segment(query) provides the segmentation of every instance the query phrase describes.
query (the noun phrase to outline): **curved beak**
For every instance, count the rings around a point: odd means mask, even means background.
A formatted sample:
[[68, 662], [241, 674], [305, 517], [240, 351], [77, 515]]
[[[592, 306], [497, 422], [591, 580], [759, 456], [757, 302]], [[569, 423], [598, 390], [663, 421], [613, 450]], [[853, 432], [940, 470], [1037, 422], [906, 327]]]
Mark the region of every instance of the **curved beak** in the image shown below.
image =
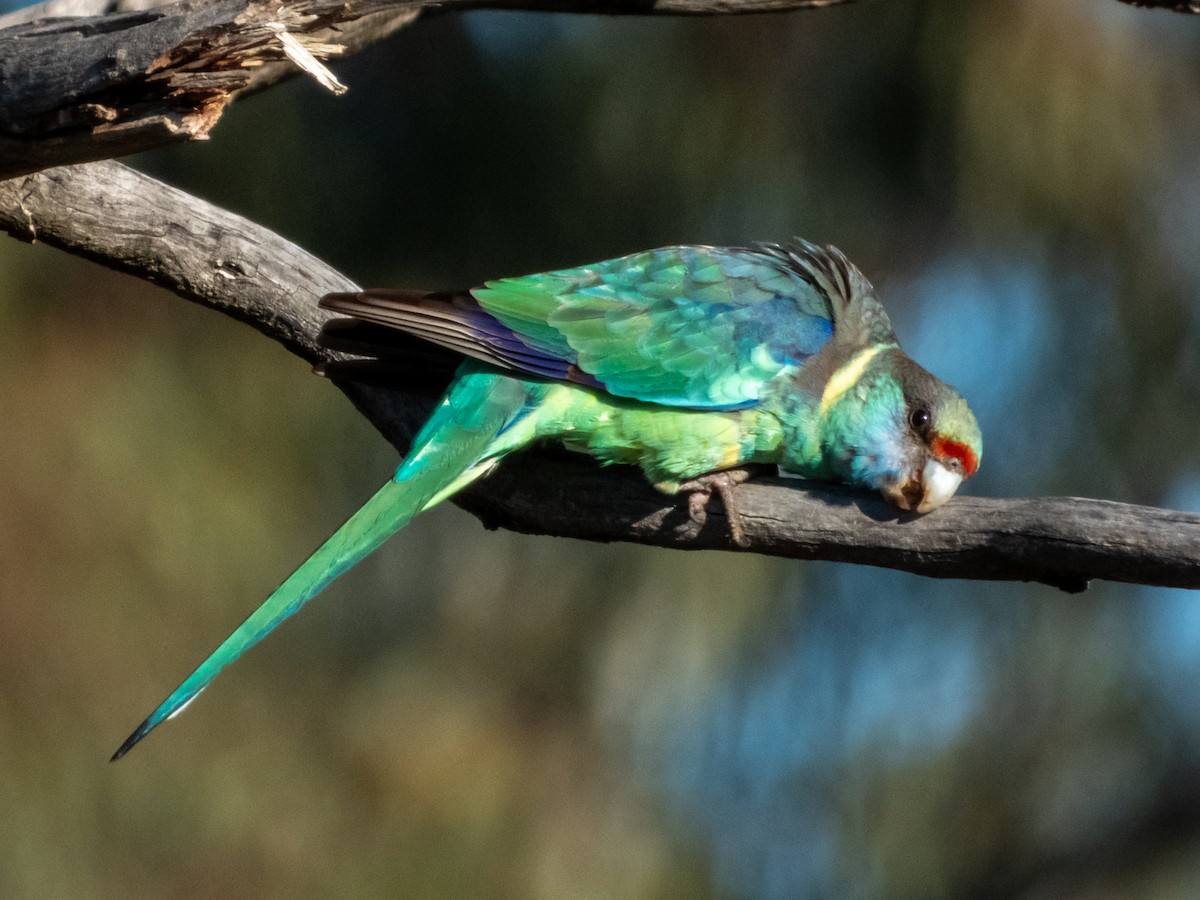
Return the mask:
[[880, 491], [886, 500], [899, 508], [925, 514], [943, 505], [953, 496], [963, 479], [961, 472], [953, 471], [935, 458], [930, 458], [918, 477], [885, 484]]

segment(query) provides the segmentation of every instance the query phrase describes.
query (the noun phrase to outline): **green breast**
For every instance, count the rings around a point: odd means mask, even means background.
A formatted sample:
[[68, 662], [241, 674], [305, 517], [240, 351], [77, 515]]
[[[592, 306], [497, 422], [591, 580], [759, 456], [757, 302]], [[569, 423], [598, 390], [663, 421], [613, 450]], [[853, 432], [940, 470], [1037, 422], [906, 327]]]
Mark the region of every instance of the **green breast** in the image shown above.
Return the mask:
[[669, 491], [677, 483], [711, 471], [753, 462], [779, 462], [783, 428], [776, 417], [759, 409], [728, 411], [703, 411], [666, 407], [615, 397], [570, 384], [545, 385], [535, 416], [537, 437], [558, 439], [565, 445], [606, 462], [639, 465], [652, 483]]

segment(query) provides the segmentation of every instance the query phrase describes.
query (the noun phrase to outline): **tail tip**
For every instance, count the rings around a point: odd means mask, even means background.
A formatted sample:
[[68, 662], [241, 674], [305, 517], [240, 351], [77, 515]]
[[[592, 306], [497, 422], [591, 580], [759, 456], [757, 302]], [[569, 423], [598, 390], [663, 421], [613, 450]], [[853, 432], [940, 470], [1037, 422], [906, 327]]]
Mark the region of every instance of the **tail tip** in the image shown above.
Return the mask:
[[134, 732], [130, 734], [109, 760], [114, 763], [123, 757], [145, 737], [153, 727], [147, 718]]

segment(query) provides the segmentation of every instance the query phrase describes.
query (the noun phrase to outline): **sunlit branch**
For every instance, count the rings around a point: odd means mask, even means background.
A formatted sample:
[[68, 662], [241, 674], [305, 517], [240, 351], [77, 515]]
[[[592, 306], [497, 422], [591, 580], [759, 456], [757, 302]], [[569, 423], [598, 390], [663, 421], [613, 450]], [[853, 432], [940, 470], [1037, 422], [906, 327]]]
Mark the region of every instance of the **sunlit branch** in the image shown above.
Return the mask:
[[[1082, 589], [1090, 578], [1200, 588], [1200, 515], [1075, 498], [1001, 499], [959, 497], [929, 517], [903, 518], [877, 498], [845, 488], [804, 486], [796, 480], [764, 479], [735, 489], [751, 551], [785, 557], [842, 561], [896, 568], [935, 577], [1040, 581], [1070, 590]], [[316, 340], [325, 316], [315, 304], [324, 292], [354, 290], [353, 281], [265, 228], [114, 162], [60, 168], [0, 183], [0, 227], [21, 240], [38, 240], [167, 287], [183, 297], [245, 321], [311, 363], [332, 357]], [[621, 467], [607, 469], [554, 455], [530, 454], [513, 459], [457, 501], [490, 526], [599, 541], [626, 541], [682, 549], [736, 549], [719, 506], [700, 527], [689, 518], [685, 506], [651, 489], [638, 472]], [[426, 411], [426, 401], [384, 389], [352, 384], [341, 386], [372, 424], [400, 449]]]

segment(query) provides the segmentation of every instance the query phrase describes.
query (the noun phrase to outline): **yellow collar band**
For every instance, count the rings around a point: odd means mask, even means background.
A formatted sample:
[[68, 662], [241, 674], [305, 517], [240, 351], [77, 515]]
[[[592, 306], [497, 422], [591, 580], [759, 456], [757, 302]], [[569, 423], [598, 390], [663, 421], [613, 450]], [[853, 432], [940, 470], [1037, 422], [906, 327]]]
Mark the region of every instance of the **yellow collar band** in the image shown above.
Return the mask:
[[832, 374], [824, 389], [820, 404], [820, 412], [822, 416], [860, 379], [866, 369], [879, 353], [898, 347], [896, 343], [880, 343], [860, 350]]

